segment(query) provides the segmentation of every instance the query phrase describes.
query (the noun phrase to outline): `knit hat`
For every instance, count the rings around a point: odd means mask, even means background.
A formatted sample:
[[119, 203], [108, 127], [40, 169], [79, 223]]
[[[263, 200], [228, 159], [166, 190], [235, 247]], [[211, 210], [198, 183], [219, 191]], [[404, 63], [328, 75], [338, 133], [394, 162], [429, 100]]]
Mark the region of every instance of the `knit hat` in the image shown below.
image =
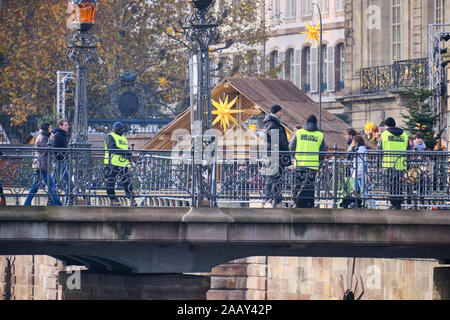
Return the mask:
[[306, 121], [308, 123], [312, 123], [316, 125], [317, 125], [317, 118], [313, 115], [312, 115], [308, 117]]
[[283, 109], [278, 105], [275, 105], [271, 107], [270, 112], [273, 114], [275, 114], [281, 110]]
[[113, 126], [113, 130], [115, 130], [115, 131], [119, 130], [123, 128], [125, 128], [124, 124], [120, 122], [115, 122]]
[[389, 127], [395, 127], [396, 125], [396, 124], [395, 120], [391, 117], [387, 118], [385, 121], [385, 125]]

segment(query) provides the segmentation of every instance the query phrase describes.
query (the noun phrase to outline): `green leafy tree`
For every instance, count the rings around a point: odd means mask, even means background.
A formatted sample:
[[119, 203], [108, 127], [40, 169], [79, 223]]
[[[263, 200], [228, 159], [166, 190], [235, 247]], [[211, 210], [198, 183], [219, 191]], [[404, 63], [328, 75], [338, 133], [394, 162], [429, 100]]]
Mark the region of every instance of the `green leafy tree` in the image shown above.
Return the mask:
[[412, 139], [416, 133], [421, 133], [423, 136], [428, 149], [434, 150], [435, 147], [439, 142], [443, 133], [444, 129], [439, 132], [435, 132], [434, 129], [439, 120], [439, 115], [434, 115], [430, 105], [430, 98], [433, 93], [429, 90], [422, 87], [417, 87], [408, 91], [411, 97], [410, 101], [407, 107], [408, 113], [406, 114], [401, 114], [405, 122], [405, 127], [410, 134]]

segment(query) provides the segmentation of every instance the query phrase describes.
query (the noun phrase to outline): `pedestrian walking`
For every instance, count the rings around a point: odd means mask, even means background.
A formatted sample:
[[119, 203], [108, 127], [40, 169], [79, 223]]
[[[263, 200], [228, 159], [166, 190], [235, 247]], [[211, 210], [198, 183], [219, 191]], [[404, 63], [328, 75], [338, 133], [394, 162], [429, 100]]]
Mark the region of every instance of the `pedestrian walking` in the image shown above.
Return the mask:
[[[42, 180], [47, 187], [50, 201], [50, 205], [62, 206], [62, 204], [56, 192], [56, 188], [54, 180], [49, 171], [50, 166], [49, 159], [49, 150], [35, 150], [32, 166], [34, 170], [32, 185], [25, 200], [24, 206], [28, 206], [31, 205], [32, 200], [41, 186], [42, 186]], [[51, 135], [50, 130], [50, 123], [45, 122], [41, 125], [38, 137], [36, 138], [35, 147], [38, 148], [47, 148], [49, 145], [49, 139]]]
[[290, 151], [295, 151], [294, 170], [294, 183], [293, 196], [296, 208], [313, 208], [314, 204], [315, 182], [316, 176], [320, 166], [320, 162], [323, 161], [324, 156], [319, 153], [327, 150], [323, 133], [317, 128], [317, 118], [312, 114], [307, 120], [305, 126], [301, 129], [297, 130], [296, 134], [291, 141], [290, 146]]
[[401, 209], [401, 205], [404, 200], [402, 184], [402, 176], [407, 169], [405, 152], [409, 147], [409, 140], [407, 135], [403, 129], [397, 127], [395, 120], [391, 116], [385, 120], [386, 130], [381, 135], [378, 145], [378, 149], [383, 151], [382, 167], [385, 171], [386, 181], [390, 195], [389, 197], [391, 205], [388, 209]]
[[120, 206], [120, 203], [115, 193], [115, 185], [117, 181], [123, 185], [126, 195], [130, 200], [130, 206], [136, 206], [134, 199], [133, 188], [129, 172], [130, 162], [132, 155], [129, 151], [127, 139], [124, 137], [125, 129], [124, 123], [116, 122], [113, 126], [113, 132], [109, 133], [105, 140], [105, 156], [104, 161], [105, 167], [106, 189], [112, 205], [115, 206]]
[[362, 201], [361, 196], [363, 184], [363, 180], [365, 180], [367, 176], [367, 152], [368, 150], [365, 144], [363, 137], [359, 135], [353, 137], [352, 147], [352, 151], [355, 152], [352, 168], [352, 188], [355, 193], [355, 196], [352, 204], [349, 205], [349, 208], [360, 208], [362, 205]]
[[[63, 185], [65, 190], [65, 205], [73, 205], [73, 196], [70, 194], [73, 190], [73, 185], [71, 177], [69, 173], [68, 167], [69, 159], [69, 153], [62, 151], [58, 151], [55, 156], [56, 162], [56, 185]], [[57, 126], [52, 132], [54, 136], [51, 145], [53, 148], [66, 149], [68, 148], [67, 139], [67, 134], [69, 130], [69, 125], [67, 119], [62, 119], [57, 122]]]
[[[286, 131], [280, 119], [283, 113], [282, 107], [278, 105], [271, 106], [271, 112], [264, 120], [264, 127], [266, 131], [268, 156], [271, 158], [270, 169], [270, 173], [267, 179], [265, 191], [265, 201], [262, 206], [264, 206], [271, 202], [273, 207], [275, 208], [282, 204], [282, 199], [283, 179], [285, 168], [291, 165], [292, 163], [289, 152], [289, 143], [287, 137]], [[279, 157], [275, 157], [277, 153]], [[275, 155], [272, 154], [273, 151]]]

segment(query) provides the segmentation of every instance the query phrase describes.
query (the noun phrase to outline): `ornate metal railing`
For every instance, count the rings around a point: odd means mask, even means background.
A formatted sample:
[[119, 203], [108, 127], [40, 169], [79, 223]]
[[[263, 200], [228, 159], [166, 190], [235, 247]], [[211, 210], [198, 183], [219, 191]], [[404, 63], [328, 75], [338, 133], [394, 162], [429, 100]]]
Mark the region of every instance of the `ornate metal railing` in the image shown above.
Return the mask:
[[360, 71], [360, 80], [361, 94], [376, 93], [387, 92], [395, 89], [413, 87], [423, 84], [428, 81], [428, 59], [424, 58], [422, 59], [418, 59], [397, 61], [390, 65], [379, 66], [367, 68], [362, 68]]
[[[215, 202], [220, 207], [260, 207], [281, 200], [281, 206], [291, 207], [298, 202], [306, 203], [311, 198], [315, 207], [348, 207], [385, 208], [391, 205], [391, 200], [401, 204], [403, 208], [450, 208], [450, 188], [449, 153], [432, 151], [420, 153], [412, 152], [384, 153], [380, 151], [370, 151], [363, 154], [335, 152], [320, 153], [320, 161], [314, 160], [314, 154], [306, 154], [301, 167], [289, 166], [280, 170], [277, 164], [278, 157], [268, 157], [261, 153], [241, 152], [229, 157], [218, 152], [216, 160], [213, 164], [215, 175]], [[167, 151], [124, 151], [117, 159], [130, 163], [125, 167], [112, 167], [108, 162], [113, 160], [115, 150], [109, 150], [109, 156], [105, 157], [105, 149], [81, 149], [19, 148], [0, 146], [2, 154], [0, 165], [0, 181], [8, 205], [60, 205], [80, 205], [103, 206], [117, 205], [128, 206], [132, 205], [152, 207], [171, 206], [189, 206], [196, 201], [192, 183], [193, 159], [190, 152], [178, 157]], [[294, 162], [302, 156], [291, 153], [290, 158]], [[318, 165], [317, 170], [305, 168]], [[42, 169], [33, 169], [39, 165]]]

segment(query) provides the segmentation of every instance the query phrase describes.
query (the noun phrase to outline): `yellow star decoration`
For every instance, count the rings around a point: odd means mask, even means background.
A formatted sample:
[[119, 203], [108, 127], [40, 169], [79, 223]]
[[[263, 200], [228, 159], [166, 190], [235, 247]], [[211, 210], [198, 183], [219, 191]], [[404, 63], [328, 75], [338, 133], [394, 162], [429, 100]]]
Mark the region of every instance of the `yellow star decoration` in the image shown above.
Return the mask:
[[165, 87], [168, 85], [167, 77], [160, 77], [158, 78], [158, 82], [160, 86], [160, 87], [164, 88]]
[[174, 32], [174, 28], [172, 27], [167, 27], [166, 29], [166, 33], [170, 35], [172, 35]]
[[313, 47], [314, 45], [314, 41], [320, 42], [320, 24], [319, 22], [316, 26], [312, 26], [308, 23], [306, 23], [306, 25], [307, 31], [303, 32], [300, 33], [305, 34], [307, 34], [306, 42], [311, 39], [312, 43]]
[[224, 102], [219, 98], [219, 102], [212, 100], [212, 103], [217, 110], [213, 111], [212, 114], [217, 115], [215, 119], [212, 124], [213, 125], [214, 125], [220, 121], [220, 124], [223, 129], [225, 134], [226, 128], [230, 126], [230, 121], [234, 122], [235, 124], [239, 125], [235, 118], [231, 115], [235, 113], [240, 113], [244, 111], [242, 110], [231, 110], [231, 109], [236, 102], [238, 98], [237, 96], [233, 101], [232, 100], [229, 104], [228, 100], [228, 96], [226, 96], [226, 98]]
[[248, 126], [249, 130], [256, 131], [257, 127], [255, 124], [249, 124]]

